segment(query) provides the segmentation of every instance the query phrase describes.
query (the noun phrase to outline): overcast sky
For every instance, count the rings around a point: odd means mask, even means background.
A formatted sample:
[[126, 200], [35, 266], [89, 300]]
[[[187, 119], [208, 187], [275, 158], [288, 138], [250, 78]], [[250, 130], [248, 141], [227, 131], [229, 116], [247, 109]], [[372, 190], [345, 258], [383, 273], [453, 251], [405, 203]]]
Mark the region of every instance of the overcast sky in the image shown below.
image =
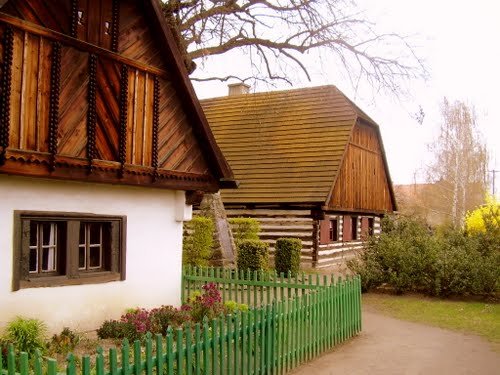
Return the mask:
[[[300, 81], [294, 87], [334, 84], [350, 97], [380, 125], [392, 179], [395, 184], [412, 183], [416, 177], [417, 181], [423, 180], [422, 167], [431, 159], [426, 147], [436, 134], [440, 121], [439, 104], [445, 95], [450, 101], [461, 100], [475, 106], [478, 116], [478, 124], [489, 149], [491, 160], [489, 169], [500, 170], [500, 25], [498, 19], [500, 8], [496, 1], [428, 0], [411, 1], [403, 0], [357, 0], [359, 4], [382, 30], [412, 35], [420, 56], [424, 58], [431, 77], [427, 82], [413, 81], [410, 88], [412, 97], [397, 99], [365, 89], [355, 92], [348, 82], [336, 73], [334, 68], [313, 72], [312, 82]], [[218, 83], [195, 83], [195, 88], [200, 98], [227, 95], [227, 84]], [[202, 72], [219, 74], [226, 64], [240, 64], [242, 73], [249, 69], [241, 58], [233, 54], [218, 63], [216, 68], [208, 63]], [[425, 113], [424, 123], [420, 125], [411, 116], [421, 104]], [[500, 173], [496, 174], [497, 195], [500, 195]], [[281, 83], [280, 89], [291, 88]], [[258, 91], [269, 90], [259, 86]]]

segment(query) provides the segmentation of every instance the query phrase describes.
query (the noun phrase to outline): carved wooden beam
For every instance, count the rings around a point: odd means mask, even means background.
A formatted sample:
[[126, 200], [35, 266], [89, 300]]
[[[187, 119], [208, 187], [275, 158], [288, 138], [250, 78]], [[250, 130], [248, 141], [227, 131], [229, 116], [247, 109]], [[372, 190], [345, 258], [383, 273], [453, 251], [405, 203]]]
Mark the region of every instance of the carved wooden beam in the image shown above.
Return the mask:
[[126, 160], [127, 150], [127, 133], [128, 111], [128, 65], [123, 64], [121, 68], [120, 85], [120, 123], [119, 146], [119, 161], [121, 165], [119, 173], [119, 177], [123, 177]]
[[120, 1], [118, 0], [113, 0], [112, 5], [112, 15], [111, 38], [111, 50], [114, 52], [118, 52], [119, 29], [120, 13]]
[[93, 160], [96, 156], [95, 153], [96, 131], [96, 96], [97, 82], [96, 84], [97, 64], [98, 59], [96, 54], [89, 54], [89, 62], [88, 71], [89, 75], [88, 90], [88, 102], [87, 125], [87, 149], [88, 171], [91, 174], [93, 170]]
[[74, 38], [78, 37], [77, 36], [78, 30], [78, 0], [71, 0], [71, 21], [70, 36]]
[[0, 84], [1, 93], [0, 98], [0, 165], [3, 165], [5, 161], [5, 153], [6, 149], [9, 145], [10, 121], [10, 104], [11, 88], [12, 72], [13, 50], [13, 30], [11, 27], [7, 27], [4, 31], [2, 42], [3, 50], [2, 74]]
[[55, 159], [57, 152], [57, 137], [59, 121], [59, 106], [60, 88], [61, 66], [61, 44], [58, 42], [52, 42], [52, 55], [51, 78], [49, 112], [49, 151], [50, 155], [49, 170], [54, 171], [56, 166]]
[[158, 150], [159, 116], [160, 89], [159, 77], [155, 76], [154, 79], [154, 88], [153, 97], [154, 101], [153, 104], [153, 117], [152, 140], [152, 166], [155, 172], [154, 173], [153, 180], [156, 180], [158, 172], [157, 173], [158, 167]]

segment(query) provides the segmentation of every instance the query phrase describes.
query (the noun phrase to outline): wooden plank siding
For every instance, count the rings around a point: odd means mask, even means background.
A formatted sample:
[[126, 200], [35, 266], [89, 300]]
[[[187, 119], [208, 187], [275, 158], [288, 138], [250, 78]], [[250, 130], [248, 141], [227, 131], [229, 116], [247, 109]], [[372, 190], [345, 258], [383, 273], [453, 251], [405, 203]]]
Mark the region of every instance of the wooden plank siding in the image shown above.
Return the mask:
[[341, 167], [329, 201], [327, 207], [332, 210], [339, 209], [349, 210], [353, 209], [380, 212], [392, 212], [394, 206], [391, 195], [390, 184], [388, 180], [381, 147], [375, 128], [358, 122], [354, 127], [352, 135], [345, 154], [343, 162]]
[[[10, 106], [6, 149], [1, 150], [5, 157], [0, 172], [26, 175], [142, 185], [146, 184], [153, 187], [177, 187], [188, 190], [216, 191], [218, 187], [206, 158], [206, 146], [200, 143], [199, 138], [193, 131], [193, 124], [182, 97], [166, 72], [127, 57], [110, 52], [42, 27], [0, 13], [0, 38], [7, 29], [12, 30], [12, 57], [9, 94], [6, 100]], [[26, 4], [14, 1], [5, 9], [45, 26], [43, 11], [50, 11], [34, 0]], [[3, 45], [0, 54], [0, 66], [4, 63]], [[126, 100], [121, 100], [122, 91], [127, 95]], [[70, 172], [71, 168], [79, 169], [77, 173]], [[124, 68], [128, 76], [121, 77]], [[57, 60], [54, 50], [58, 45]], [[50, 133], [55, 138], [51, 144]], [[52, 87], [57, 81], [58, 87]], [[68, 31], [65, 26], [61, 31]]]
[[301, 263], [307, 266], [311, 266], [313, 261], [314, 252], [313, 239], [313, 221], [310, 209], [300, 209], [288, 210], [261, 208], [248, 209], [242, 208], [236, 208], [225, 206], [227, 218], [247, 217], [254, 218], [258, 220], [261, 230], [259, 236], [264, 242], [268, 243], [271, 257], [274, 258], [275, 244], [277, 239], [283, 237], [292, 237], [301, 239], [302, 243]]

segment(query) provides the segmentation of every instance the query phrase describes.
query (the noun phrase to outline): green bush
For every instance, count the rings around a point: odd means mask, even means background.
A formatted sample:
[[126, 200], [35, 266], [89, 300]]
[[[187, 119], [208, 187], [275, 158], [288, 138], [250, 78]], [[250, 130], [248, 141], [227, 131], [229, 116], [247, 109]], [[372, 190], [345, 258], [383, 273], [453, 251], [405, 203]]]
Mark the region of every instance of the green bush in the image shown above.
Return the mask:
[[286, 276], [290, 272], [292, 276], [295, 276], [298, 272], [300, 268], [300, 258], [302, 246], [301, 240], [297, 238], [280, 238], [276, 240], [275, 251], [275, 267], [278, 274], [284, 273]]
[[235, 302], [236, 301], [229, 300], [224, 303], [224, 307], [226, 315], [227, 314], [234, 314], [238, 311], [242, 312], [246, 312], [249, 311], [249, 307], [247, 304]]
[[8, 323], [2, 341], [8, 344], [12, 344], [16, 350], [26, 352], [31, 355], [38, 349], [43, 353], [46, 347], [45, 341], [46, 327], [44, 323], [37, 319], [31, 319], [20, 317], [16, 317], [14, 320]]
[[385, 219], [384, 231], [378, 239], [371, 239], [360, 259], [356, 259], [347, 263], [352, 271], [361, 275], [363, 291], [365, 291], [385, 283], [393, 287], [397, 293], [412, 291], [422, 292], [431, 295], [443, 296], [456, 295], [481, 295], [494, 293], [499, 290], [500, 270], [500, 248], [485, 250], [483, 234], [477, 236], [471, 235], [466, 235], [463, 231], [443, 228], [439, 233], [432, 233], [425, 224], [417, 220], [409, 218], [400, 218], [394, 221]]
[[69, 327], [64, 327], [60, 334], [54, 334], [49, 343], [49, 349], [51, 353], [67, 354], [73, 351], [80, 341], [80, 336], [75, 332], [73, 332]]
[[183, 263], [189, 265], [201, 267], [208, 265], [208, 260], [211, 256], [213, 243], [214, 229], [214, 224], [212, 219], [208, 217], [201, 217], [194, 217], [187, 225], [192, 231], [190, 235], [184, 236], [183, 247]]
[[97, 334], [98, 338], [103, 339], [113, 338], [116, 339], [121, 339], [126, 338], [131, 339], [135, 339], [135, 329], [132, 323], [129, 323], [116, 320], [108, 320], [103, 322], [101, 326], [97, 330]]
[[258, 240], [243, 240], [238, 243], [237, 248], [237, 265], [238, 269], [243, 270], [251, 270], [251, 271], [267, 269], [268, 267], [268, 244], [262, 241]]
[[236, 245], [240, 242], [244, 240], [258, 240], [259, 238], [260, 226], [258, 220], [253, 218], [233, 218], [229, 220], [234, 240]]

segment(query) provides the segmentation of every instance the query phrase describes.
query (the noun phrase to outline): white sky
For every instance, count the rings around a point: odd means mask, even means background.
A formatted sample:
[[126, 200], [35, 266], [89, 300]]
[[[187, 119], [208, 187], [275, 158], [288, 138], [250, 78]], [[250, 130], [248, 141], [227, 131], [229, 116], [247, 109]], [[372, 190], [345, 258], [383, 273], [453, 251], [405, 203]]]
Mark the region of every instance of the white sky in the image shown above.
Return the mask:
[[[382, 30], [413, 36], [420, 57], [424, 59], [431, 76], [427, 82], [415, 81], [411, 83], [411, 98], [401, 99], [373, 93], [369, 90], [355, 92], [347, 81], [334, 73], [335, 69], [313, 72], [312, 82], [298, 82], [294, 87], [334, 84], [350, 97], [380, 125], [392, 179], [395, 184], [422, 181], [422, 173], [414, 174], [431, 158], [426, 147], [436, 134], [440, 122], [439, 105], [445, 95], [450, 101], [462, 100], [475, 106], [478, 117], [478, 124], [490, 152], [490, 169], [500, 170], [500, 23], [498, 19], [500, 12], [500, 4], [493, 0], [421, 0], [417, 1], [401, 0], [358, 0], [358, 4], [364, 9]], [[233, 54], [219, 60], [215, 66], [209, 62], [199, 70], [206, 74], [223, 74], [225, 66], [239, 64], [241, 72], [250, 73], [244, 57]], [[227, 83], [195, 83], [195, 88], [200, 98], [227, 95]], [[421, 104], [426, 115], [422, 125], [418, 124], [411, 116], [418, 108]], [[497, 195], [500, 196], [500, 173], [497, 173], [496, 186]], [[287, 89], [292, 87], [281, 83], [278, 88]], [[259, 92], [268, 88], [257, 88]]]

